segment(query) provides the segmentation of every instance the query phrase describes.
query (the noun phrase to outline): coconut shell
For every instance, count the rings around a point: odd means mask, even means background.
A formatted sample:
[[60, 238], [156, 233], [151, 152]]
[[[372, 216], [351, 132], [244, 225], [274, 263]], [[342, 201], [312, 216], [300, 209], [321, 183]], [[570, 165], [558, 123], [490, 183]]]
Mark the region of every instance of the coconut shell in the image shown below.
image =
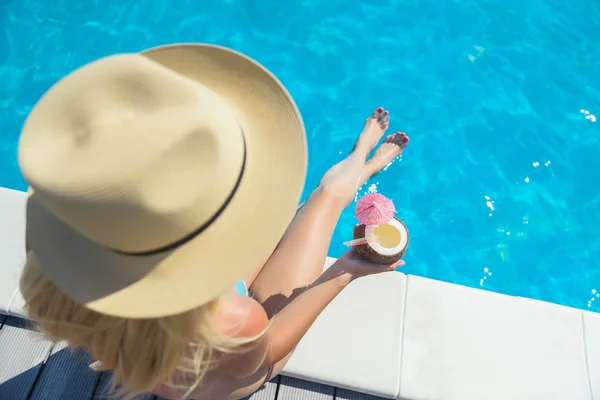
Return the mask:
[[[363, 244], [354, 246], [354, 250], [358, 255], [367, 260], [379, 264], [391, 264], [396, 262], [402, 258], [407, 250], [410, 239], [406, 226], [400, 219], [393, 217], [406, 228], [407, 238], [406, 246], [399, 252], [393, 255], [385, 256], [375, 251], [372, 247], [367, 244]], [[365, 237], [365, 233], [366, 225], [360, 224], [355, 226], [354, 231], [354, 239], [356, 239]]]

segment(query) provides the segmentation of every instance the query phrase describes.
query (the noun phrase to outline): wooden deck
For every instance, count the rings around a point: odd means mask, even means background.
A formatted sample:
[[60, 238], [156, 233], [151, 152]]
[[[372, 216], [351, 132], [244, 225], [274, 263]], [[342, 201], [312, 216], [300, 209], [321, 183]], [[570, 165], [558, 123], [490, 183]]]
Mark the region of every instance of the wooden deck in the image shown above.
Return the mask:
[[[0, 400], [73, 400], [104, 399], [111, 398], [107, 390], [111, 374], [107, 372], [97, 372], [87, 367], [92, 361], [88, 354], [80, 350], [67, 349], [64, 342], [55, 343], [44, 339], [39, 332], [29, 329], [26, 320], [0, 315]], [[282, 376], [280, 376], [265, 385], [249, 398], [255, 400], [295, 400], [299, 399], [312, 400], [375, 400], [379, 398], [337, 388]], [[140, 400], [163, 400], [153, 395], [150, 394], [136, 398]]]

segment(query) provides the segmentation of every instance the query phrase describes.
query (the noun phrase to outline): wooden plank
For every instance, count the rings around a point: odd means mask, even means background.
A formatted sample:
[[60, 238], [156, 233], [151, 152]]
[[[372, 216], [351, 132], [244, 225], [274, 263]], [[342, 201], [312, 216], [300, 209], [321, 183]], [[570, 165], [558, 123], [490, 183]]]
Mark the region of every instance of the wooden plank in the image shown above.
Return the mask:
[[384, 400], [383, 398], [369, 395], [340, 388], [336, 388], [335, 396], [336, 400]]
[[[251, 395], [244, 398], [241, 400], [275, 400], [276, 398], [278, 382], [277, 384], [278, 378], [274, 378], [271, 382], [268, 382]], [[169, 400], [161, 397], [157, 397], [156, 400]]]
[[304, 381], [282, 375], [280, 383], [277, 400], [334, 400], [334, 387], [312, 382]]
[[[100, 380], [96, 389], [93, 395], [93, 400], [115, 400], [122, 399], [122, 397], [118, 397], [113, 394], [110, 390], [110, 385], [112, 376], [112, 372], [106, 371], [108, 372], [102, 372]], [[135, 397], [134, 400], [154, 400], [155, 396], [151, 394], [144, 394]]]
[[93, 370], [88, 365], [93, 362], [92, 358], [82, 349], [72, 349], [67, 347], [67, 342], [62, 342], [56, 343], [44, 367], [36, 384], [30, 400], [80, 399], [89, 399], [93, 393], [101, 373]]
[[262, 386], [255, 392], [251, 395], [244, 398], [243, 400], [276, 400], [278, 382], [278, 378], [276, 378]]
[[33, 387], [45, 361], [53, 346], [53, 342], [44, 339], [40, 333], [32, 330], [22, 328], [23, 322], [8, 316], [0, 332], [0, 400], [26, 400]]

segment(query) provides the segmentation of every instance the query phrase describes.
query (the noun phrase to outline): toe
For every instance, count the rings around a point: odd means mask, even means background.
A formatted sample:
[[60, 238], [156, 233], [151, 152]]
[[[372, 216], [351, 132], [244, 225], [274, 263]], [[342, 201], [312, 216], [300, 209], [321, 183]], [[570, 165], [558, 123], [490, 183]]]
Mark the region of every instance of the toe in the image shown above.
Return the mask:
[[379, 116], [378, 118], [380, 122], [384, 120], [385, 118], [389, 118], [389, 114], [388, 110], [383, 110]]
[[373, 113], [371, 117], [374, 118], [379, 118], [382, 114], [384, 111], [383, 107], [378, 107]]
[[388, 142], [399, 146], [402, 147], [406, 146], [408, 144], [409, 140], [408, 136], [404, 133], [403, 132], [399, 132], [389, 136], [386, 140]]
[[387, 129], [387, 128], [389, 124], [390, 117], [386, 115], [385, 117], [380, 119], [380, 125], [383, 129]]
[[405, 146], [409, 143], [410, 139], [406, 133], [402, 132], [400, 136], [401, 142], [403, 146]]
[[396, 144], [398, 143], [398, 139], [399, 133], [395, 133], [390, 135], [389, 135], [386, 140], [386, 141], [390, 143]]

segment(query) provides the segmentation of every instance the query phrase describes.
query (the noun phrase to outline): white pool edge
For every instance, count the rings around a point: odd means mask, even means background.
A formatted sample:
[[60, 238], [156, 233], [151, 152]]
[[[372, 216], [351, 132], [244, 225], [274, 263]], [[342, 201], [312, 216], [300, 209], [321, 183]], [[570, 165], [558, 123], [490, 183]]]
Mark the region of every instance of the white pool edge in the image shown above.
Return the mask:
[[[392, 399], [421, 400], [506, 400], [558, 399], [571, 400], [600, 400], [600, 314], [540, 301], [504, 295], [400, 273], [388, 273], [357, 280], [332, 302], [303, 339], [282, 374]], [[18, 289], [18, 280], [24, 260], [25, 193], [0, 187], [0, 312], [23, 316], [23, 302]], [[326, 266], [336, 260], [329, 258]]]

